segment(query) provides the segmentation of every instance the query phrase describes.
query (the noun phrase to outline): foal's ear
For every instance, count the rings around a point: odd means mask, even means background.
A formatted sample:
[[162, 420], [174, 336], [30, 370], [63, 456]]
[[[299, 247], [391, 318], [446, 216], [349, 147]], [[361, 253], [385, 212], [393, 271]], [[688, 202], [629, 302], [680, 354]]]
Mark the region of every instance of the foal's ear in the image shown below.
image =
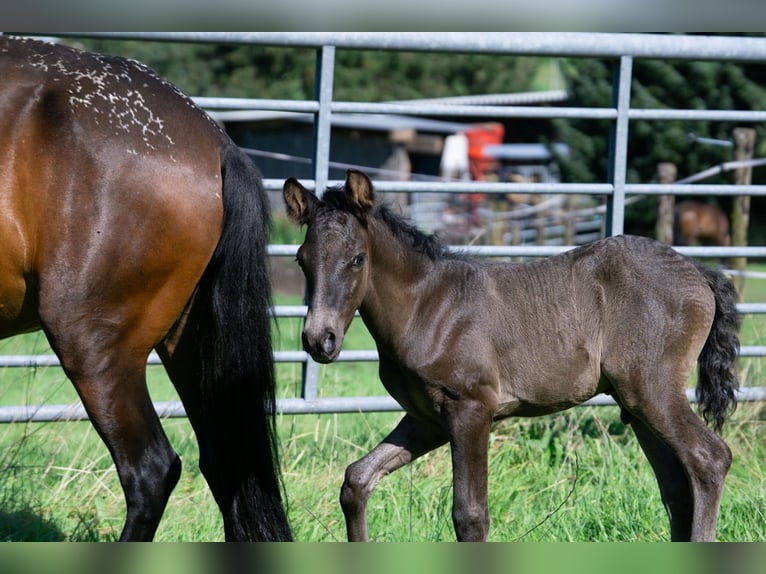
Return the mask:
[[299, 183], [297, 179], [290, 178], [285, 181], [283, 188], [283, 195], [285, 202], [289, 219], [294, 223], [299, 226], [307, 224], [311, 217], [319, 200], [314, 193], [308, 190]]
[[348, 199], [357, 211], [357, 215], [362, 218], [366, 218], [367, 214], [371, 211], [375, 199], [372, 184], [368, 177], [360, 171], [351, 169], [347, 171], [347, 176], [345, 184], [345, 191]]

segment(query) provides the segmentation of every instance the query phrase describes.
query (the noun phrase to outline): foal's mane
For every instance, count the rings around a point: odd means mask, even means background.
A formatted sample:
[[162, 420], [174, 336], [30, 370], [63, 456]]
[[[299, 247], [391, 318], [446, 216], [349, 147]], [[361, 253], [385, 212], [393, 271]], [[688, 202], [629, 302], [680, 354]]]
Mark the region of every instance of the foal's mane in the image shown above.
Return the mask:
[[[434, 260], [450, 256], [447, 247], [438, 241], [434, 235], [427, 235], [419, 230], [402, 216], [394, 212], [389, 205], [376, 201], [372, 212], [372, 216], [386, 225], [394, 236], [396, 240], [408, 246]], [[358, 208], [348, 199], [343, 185], [327, 188], [321, 199], [327, 206], [353, 215], [366, 224], [364, 218], [360, 216]]]

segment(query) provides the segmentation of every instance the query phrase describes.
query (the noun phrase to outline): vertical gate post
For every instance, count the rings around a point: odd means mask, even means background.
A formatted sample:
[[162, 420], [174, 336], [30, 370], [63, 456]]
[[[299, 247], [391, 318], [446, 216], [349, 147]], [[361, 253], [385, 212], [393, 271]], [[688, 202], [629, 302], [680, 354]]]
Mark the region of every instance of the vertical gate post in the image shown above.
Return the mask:
[[[333, 95], [335, 52], [335, 46], [323, 46], [317, 52], [317, 59], [315, 84], [316, 96], [319, 106], [314, 125], [314, 169], [315, 193], [320, 197], [326, 188], [329, 180], [329, 156], [331, 133], [331, 106]], [[309, 400], [316, 398], [317, 394], [319, 365], [308, 355], [303, 366], [302, 381], [302, 398]]]
[[632, 71], [633, 56], [622, 56], [620, 60], [613, 79], [613, 103], [617, 111], [617, 119], [610, 132], [609, 161], [609, 170], [608, 179], [613, 187], [613, 194], [607, 199], [606, 222], [606, 236], [621, 235], [624, 231], [625, 192], [629, 122], [628, 114], [630, 106]]

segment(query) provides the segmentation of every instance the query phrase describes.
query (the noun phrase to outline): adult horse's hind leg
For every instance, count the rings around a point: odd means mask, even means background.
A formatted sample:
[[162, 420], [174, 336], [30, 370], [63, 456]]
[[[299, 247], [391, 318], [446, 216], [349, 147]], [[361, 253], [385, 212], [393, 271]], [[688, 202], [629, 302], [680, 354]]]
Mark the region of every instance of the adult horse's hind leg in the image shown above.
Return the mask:
[[70, 326], [65, 337], [49, 331], [49, 339], [82, 400], [92, 423], [112, 455], [126, 499], [127, 511], [125, 523], [120, 537], [121, 541], [152, 541], [170, 495], [180, 476], [181, 462], [168, 441], [148, 394], [145, 376], [146, 355], [132, 351], [130, 347], [114, 341], [112, 346], [103, 344], [111, 337], [96, 326], [89, 325], [84, 329]]
[[[228, 491], [234, 477], [228, 476], [225, 465], [215, 463], [215, 444], [205, 438], [211, 435], [210, 426], [216, 423], [204, 415], [203, 398], [200, 382], [202, 367], [197, 347], [189, 338], [194, 338], [194, 334], [183, 331], [180, 337], [173, 336], [173, 341], [165, 341], [158, 345], [156, 349], [171, 381], [179, 395], [189, 421], [197, 437], [199, 449], [199, 466], [202, 473], [223, 513], [225, 525], [228, 519], [227, 499], [231, 497]], [[231, 437], [231, 440], [236, 441], [238, 437]]]
[[441, 429], [421, 422], [406, 414], [392, 432], [367, 455], [347, 467], [344, 482], [341, 489], [340, 501], [346, 522], [348, 541], [368, 541], [368, 533], [366, 517], [366, 506], [376, 484], [385, 476], [407, 464], [424, 454], [447, 442], [447, 434]]

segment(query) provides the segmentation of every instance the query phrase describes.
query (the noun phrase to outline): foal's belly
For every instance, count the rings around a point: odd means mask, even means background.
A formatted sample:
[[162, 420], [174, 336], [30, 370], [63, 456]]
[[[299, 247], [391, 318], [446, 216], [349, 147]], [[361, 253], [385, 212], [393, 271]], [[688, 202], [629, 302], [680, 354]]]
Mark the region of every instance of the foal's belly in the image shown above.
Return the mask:
[[538, 416], [554, 413], [576, 406], [600, 393], [607, 392], [610, 388], [609, 381], [601, 375], [598, 363], [593, 359], [580, 364], [576, 361], [552, 361], [548, 367], [537, 371], [512, 372], [510, 376], [499, 384], [499, 403], [496, 413], [495, 420], [512, 416]]

